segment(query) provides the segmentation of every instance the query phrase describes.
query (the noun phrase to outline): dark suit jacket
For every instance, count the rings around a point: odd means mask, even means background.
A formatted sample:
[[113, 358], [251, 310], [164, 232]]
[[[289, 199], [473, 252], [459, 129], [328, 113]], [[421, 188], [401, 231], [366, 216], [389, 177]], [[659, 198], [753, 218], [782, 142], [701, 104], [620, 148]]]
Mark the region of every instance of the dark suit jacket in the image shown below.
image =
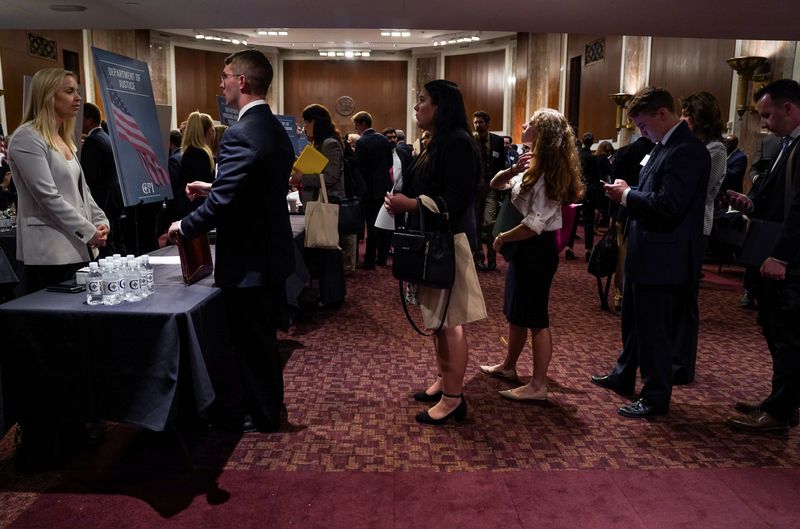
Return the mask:
[[[795, 275], [800, 274], [800, 136], [793, 140], [789, 147], [788, 152], [784, 154], [773, 169], [767, 174], [758, 179], [748, 195], [753, 202], [755, 209], [748, 215], [751, 217], [776, 222], [783, 224], [779, 241], [771, 256], [775, 258], [789, 263], [788, 271]], [[793, 165], [793, 176], [789, 204], [786, 203], [786, 177], [789, 154], [793, 149], [796, 149]]]
[[407, 174], [412, 164], [413, 160], [413, 150], [411, 146], [404, 143], [396, 145], [395, 150], [400, 160], [403, 175]]
[[215, 275], [216, 284], [221, 287], [249, 287], [278, 285], [294, 270], [292, 236], [286, 201], [288, 182], [294, 160], [293, 148], [285, 130], [267, 105], [260, 105], [250, 109], [227, 130], [221, 141], [217, 177], [205, 202], [181, 221], [181, 228], [185, 236], [192, 238], [217, 227]]
[[781, 139], [771, 133], [763, 136], [758, 145], [756, 152], [753, 157], [749, 174], [751, 182], [757, 181], [759, 177], [768, 174], [781, 148]]
[[706, 193], [710, 170], [710, 156], [704, 144], [694, 136], [685, 123], [680, 123], [665, 144], [651, 152], [649, 161], [640, 173], [639, 186], [628, 193], [626, 208], [629, 218], [625, 275], [634, 283], [652, 285], [675, 285], [698, 281], [704, 248], [703, 237], [703, 223]]
[[745, 153], [737, 149], [727, 157], [726, 173], [720, 188], [719, 195], [725, 194], [727, 190], [731, 189], [737, 192], [741, 193], [743, 189], [743, 180], [747, 164], [747, 157]]
[[356, 157], [361, 174], [367, 186], [366, 199], [383, 199], [392, 186], [390, 175], [390, 169], [393, 165], [392, 148], [391, 142], [383, 135], [375, 132], [374, 129], [367, 129], [356, 144]]
[[489, 133], [489, 149], [487, 153], [485, 145], [475, 133], [474, 137], [480, 152], [483, 165], [481, 169], [483, 180], [487, 183], [500, 171], [506, 168], [506, 151], [504, 145], [503, 138], [493, 133]]
[[177, 190], [173, 186], [173, 192], [177, 192], [174, 196], [173, 201], [174, 211], [178, 218], [181, 218], [201, 205], [204, 199], [189, 200], [185, 193], [185, 188], [188, 183], [198, 180], [208, 182], [213, 182], [214, 178], [214, 171], [211, 166], [207, 154], [201, 149], [191, 146], [189, 146], [181, 156], [178, 175]]
[[123, 204], [119, 186], [111, 142], [108, 134], [100, 128], [96, 128], [86, 137], [83, 143], [80, 160], [88, 186], [98, 205], [110, 219], [116, 220], [120, 217], [123, 209]]

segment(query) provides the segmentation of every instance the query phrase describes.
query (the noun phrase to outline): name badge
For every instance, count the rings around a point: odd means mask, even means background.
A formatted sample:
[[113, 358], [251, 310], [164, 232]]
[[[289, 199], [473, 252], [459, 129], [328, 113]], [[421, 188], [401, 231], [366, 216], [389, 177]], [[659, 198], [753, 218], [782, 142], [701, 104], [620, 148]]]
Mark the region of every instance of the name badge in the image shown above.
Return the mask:
[[500, 153], [496, 151], [492, 151], [492, 155], [494, 158], [498, 158], [500, 157]]
[[645, 157], [641, 160], [640, 164], [642, 167], [646, 166], [650, 158], [650, 154], [648, 154], [644, 156]]

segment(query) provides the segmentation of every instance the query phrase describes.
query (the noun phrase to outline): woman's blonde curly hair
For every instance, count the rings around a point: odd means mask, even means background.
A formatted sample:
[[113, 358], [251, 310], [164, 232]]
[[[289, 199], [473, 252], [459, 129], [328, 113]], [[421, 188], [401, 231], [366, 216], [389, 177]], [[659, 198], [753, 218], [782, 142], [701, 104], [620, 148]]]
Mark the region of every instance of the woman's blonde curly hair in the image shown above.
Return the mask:
[[526, 191], [536, 183], [540, 177], [544, 177], [545, 192], [548, 197], [566, 204], [578, 201], [583, 196], [584, 186], [581, 180], [581, 171], [578, 157], [575, 134], [563, 114], [551, 109], [541, 109], [536, 111], [528, 125], [535, 128], [537, 132], [532, 148], [532, 156], [530, 165], [523, 175], [521, 184], [522, 190]]

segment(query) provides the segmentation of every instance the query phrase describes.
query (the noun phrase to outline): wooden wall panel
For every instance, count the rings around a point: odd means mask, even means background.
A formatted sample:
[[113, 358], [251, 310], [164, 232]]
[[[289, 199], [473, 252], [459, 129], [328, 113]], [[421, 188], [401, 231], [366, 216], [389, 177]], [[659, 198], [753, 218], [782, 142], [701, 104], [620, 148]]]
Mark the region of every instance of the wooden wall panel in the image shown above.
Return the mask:
[[[578, 126], [580, 138], [585, 132], [592, 132], [597, 140], [616, 138], [615, 117], [616, 107], [608, 95], [619, 91], [622, 47], [622, 36], [609, 36], [569, 35], [567, 47], [567, 60], [577, 56], [582, 58], [581, 65], [580, 110]], [[603, 60], [587, 65], [584, 57], [586, 45], [601, 38], [605, 38], [605, 56]], [[569, 87], [569, 73], [566, 81]]]
[[487, 112], [491, 116], [490, 130], [505, 130], [503, 104], [504, 99], [505, 65], [505, 50], [499, 50], [490, 52], [461, 55], [445, 56], [445, 78], [459, 85], [463, 95], [467, 114], [470, 119], [473, 112], [480, 110]]
[[528, 96], [527, 90], [529, 70], [529, 54], [530, 48], [529, 43], [530, 39], [528, 33], [518, 33], [517, 37], [516, 58], [514, 62], [514, 70], [515, 84], [513, 88], [513, 106], [511, 112], [511, 123], [507, 131], [512, 138], [514, 143], [520, 143], [521, 139], [521, 129], [523, 124], [527, 122], [526, 107]]
[[666, 88], [675, 97], [676, 111], [679, 111], [679, 98], [700, 90], [708, 91], [718, 99], [724, 120], [727, 121], [729, 110], [733, 70], [725, 63], [726, 59], [734, 56], [735, 40], [711, 39], [653, 37], [652, 44], [650, 78], [650, 85]]
[[76, 72], [83, 82], [83, 56], [82, 35], [81, 31], [58, 30], [37, 30], [31, 32], [56, 41], [57, 47], [57, 62], [29, 55], [27, 31], [9, 30], [0, 31], [0, 54], [2, 61], [3, 86], [8, 130], [4, 131], [7, 135], [19, 126], [22, 117], [23, 79], [25, 75], [33, 75], [40, 69], [56, 67], [63, 67], [63, 49], [78, 53], [82, 71]]
[[378, 131], [390, 127], [405, 129], [407, 113], [407, 89], [408, 61], [363, 61], [309, 60], [285, 60], [283, 64], [284, 114], [295, 116], [298, 122], [302, 122], [302, 109], [311, 104], [321, 104], [329, 109], [341, 133], [345, 134], [354, 130], [351, 119], [336, 112], [336, 100], [343, 96], [349, 96], [354, 102], [354, 113], [363, 110], [369, 112], [373, 118], [373, 127]]
[[175, 46], [176, 103], [178, 124], [185, 120], [192, 111], [198, 110], [208, 114], [215, 120], [219, 120], [219, 114], [215, 97], [221, 93], [220, 84], [220, 75], [224, 67], [224, 60], [229, 54], [225, 53], [179, 47]]

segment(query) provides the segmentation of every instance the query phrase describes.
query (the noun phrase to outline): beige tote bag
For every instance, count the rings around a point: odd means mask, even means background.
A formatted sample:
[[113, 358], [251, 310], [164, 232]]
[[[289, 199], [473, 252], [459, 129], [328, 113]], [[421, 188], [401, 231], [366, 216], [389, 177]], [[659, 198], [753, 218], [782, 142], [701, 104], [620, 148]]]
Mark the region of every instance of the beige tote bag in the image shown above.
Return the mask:
[[305, 206], [305, 232], [304, 247], [309, 248], [332, 249], [340, 250], [339, 243], [339, 205], [329, 203], [325, 181], [320, 172], [320, 200], [308, 202]]

